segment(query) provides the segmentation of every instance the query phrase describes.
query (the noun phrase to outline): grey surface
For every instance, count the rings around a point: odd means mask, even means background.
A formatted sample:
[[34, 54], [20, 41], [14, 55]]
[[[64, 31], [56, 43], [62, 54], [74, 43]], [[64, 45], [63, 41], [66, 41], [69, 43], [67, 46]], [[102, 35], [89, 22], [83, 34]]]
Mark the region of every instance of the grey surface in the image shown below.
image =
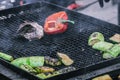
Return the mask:
[[[117, 12], [118, 10], [117, 9], [117, 5], [112, 5], [112, 2], [108, 2], [110, 3], [105, 3], [105, 5], [102, 9], [99, 5], [99, 3], [96, 3], [81, 11], [81, 10], [77, 12], [79, 12], [90, 16], [106, 21], [114, 24], [118, 24], [117, 14], [118, 16]], [[86, 0], [85, 0], [87, 4], [89, 2], [90, 4], [91, 0]], [[93, 1], [95, 0], [92, 0]], [[85, 2], [84, 1], [84, 3], [85, 3]], [[79, 3], [78, 2], [78, 4], [79, 4]]]
[[[97, 3], [93, 4], [92, 6], [90, 6], [87, 8], [81, 11], [79, 10], [78, 12], [91, 16], [92, 16], [99, 19], [109, 22], [114, 24], [118, 24], [117, 19], [117, 5], [114, 5], [114, 6], [110, 3], [106, 3], [105, 7], [104, 8], [100, 8], [98, 4], [99, 3]], [[1, 65], [0, 66], [0, 73], [3, 74], [8, 77], [12, 79], [13, 80], [28, 80], [20, 76], [16, 73], [9, 69], [8, 69], [5, 67]], [[113, 67], [113, 66], [110, 68], [109, 69], [107, 68], [100, 70], [96, 71], [100, 73], [103, 73], [111, 70], [115, 68], [116, 68], [120, 67], [120, 64], [114, 65], [114, 68]], [[89, 74], [87, 74], [83, 76], [79, 76], [74, 78], [68, 79], [71, 80], [82, 80], [80, 79], [85, 80], [84, 78], [89, 75], [91, 75], [91, 73]], [[86, 4], [91, 2], [96, 0], [84, 0], [83, 4], [85, 4], [86, 6]], [[97, 73], [96, 72], [95, 70], [93, 73]], [[81, 1], [76, 2], [78, 3]]]

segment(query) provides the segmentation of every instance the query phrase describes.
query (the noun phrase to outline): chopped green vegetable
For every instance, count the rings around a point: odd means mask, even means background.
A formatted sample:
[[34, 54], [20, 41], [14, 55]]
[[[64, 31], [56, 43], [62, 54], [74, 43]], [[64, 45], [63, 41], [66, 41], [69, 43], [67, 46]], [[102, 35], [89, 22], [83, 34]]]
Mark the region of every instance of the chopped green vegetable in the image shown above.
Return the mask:
[[109, 53], [115, 58], [120, 54], [120, 45], [119, 44], [115, 44], [112, 48], [107, 51]]
[[109, 53], [104, 53], [103, 56], [104, 59], [110, 59], [114, 57]]
[[88, 45], [90, 45], [91, 46], [100, 41], [104, 41], [104, 37], [102, 33], [98, 32], [95, 32], [91, 34], [88, 41]]
[[6, 60], [11, 61], [13, 60], [13, 57], [7, 54], [0, 52], [0, 58], [2, 58]]
[[43, 66], [44, 64], [44, 57], [40, 56], [34, 56], [30, 57], [26, 57], [18, 58], [12, 61], [11, 64], [12, 64], [19, 67], [24, 64], [24, 65], [28, 65], [32, 67], [34, 67]]
[[111, 47], [112, 49], [113, 44], [112, 43], [100, 41], [100, 42], [95, 43], [92, 47], [94, 49], [102, 51], [108, 51]]
[[24, 64], [20, 66], [20, 68], [28, 72], [35, 74], [38, 72], [30, 66], [28, 65], [24, 65]]

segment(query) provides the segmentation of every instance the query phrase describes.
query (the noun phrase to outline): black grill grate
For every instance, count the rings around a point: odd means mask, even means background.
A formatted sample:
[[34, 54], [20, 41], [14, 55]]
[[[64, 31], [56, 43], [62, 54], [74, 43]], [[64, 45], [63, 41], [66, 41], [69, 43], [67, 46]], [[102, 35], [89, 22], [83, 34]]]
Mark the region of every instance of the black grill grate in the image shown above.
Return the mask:
[[[87, 16], [82, 14], [78, 14], [78, 13], [61, 8], [57, 7], [57, 6], [46, 3], [40, 2], [41, 3], [37, 3], [33, 4], [36, 6], [31, 5], [33, 6], [30, 5], [30, 10], [28, 10], [24, 11], [21, 15], [16, 12], [17, 16], [14, 16], [8, 19], [2, 20], [0, 22], [0, 51], [3, 52], [4, 52], [13, 56], [16, 58], [26, 56], [49, 56], [56, 57], [56, 52], [60, 52], [65, 53], [71, 57], [74, 61], [74, 64], [71, 66], [77, 67], [75, 68], [79, 69], [83, 67], [98, 63], [99, 62], [104, 61], [100, 52], [92, 49], [93, 48], [89, 47], [87, 43], [89, 35], [93, 32], [98, 31], [104, 34], [107, 42], [108, 40], [108, 38], [114, 34], [117, 33], [119, 33], [120, 29], [120, 28], [114, 25], [103, 22], [93, 18]], [[42, 39], [29, 42], [28, 40], [21, 38], [16, 38], [15, 34], [20, 24], [24, 22], [26, 20], [34, 21], [37, 22], [43, 26], [45, 18], [51, 14], [63, 10], [64, 10], [68, 13], [69, 19], [75, 21], [75, 25], [69, 24], [68, 30], [65, 33], [56, 35], [45, 35]], [[60, 69], [66, 66], [60, 66], [62, 67], [57, 67], [57, 69]], [[29, 6], [25, 7], [28, 8], [28, 7]], [[22, 6], [22, 8], [21, 11], [23, 8]]]

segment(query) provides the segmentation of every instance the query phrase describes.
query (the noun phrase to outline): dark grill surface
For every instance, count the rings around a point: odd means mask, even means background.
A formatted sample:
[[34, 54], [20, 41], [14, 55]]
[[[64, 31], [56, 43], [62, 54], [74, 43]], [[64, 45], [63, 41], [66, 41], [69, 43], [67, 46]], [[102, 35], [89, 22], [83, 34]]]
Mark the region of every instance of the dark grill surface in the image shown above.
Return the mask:
[[[79, 69], [83, 67], [98, 63], [99, 62], [104, 61], [100, 52], [95, 50], [88, 46], [88, 39], [89, 35], [93, 32], [99, 31], [99, 32], [103, 33], [107, 42], [109, 37], [116, 33], [119, 33], [120, 29], [120, 28], [115, 25], [114, 25], [98, 20], [82, 14], [78, 14], [77, 12], [70, 11], [47, 3], [39, 2], [40, 3], [36, 3], [33, 5], [29, 5], [29, 8], [31, 9], [26, 9], [23, 13], [19, 14], [18, 15], [16, 11], [17, 16], [14, 16], [8, 19], [2, 20], [0, 22], [0, 51], [3, 52], [4, 52], [13, 56], [16, 58], [26, 56], [47, 56], [56, 57], [56, 52], [61, 52], [66, 54], [71, 57], [74, 61], [74, 64], [71, 66], [77, 67], [75, 68]], [[59, 11], [63, 11], [63, 10], [67, 12], [70, 20], [76, 21], [75, 22], [75, 24], [69, 24], [68, 29], [65, 33], [56, 35], [45, 35], [42, 39], [29, 42], [29, 41], [23, 38], [20, 38], [16, 37], [16, 32], [18, 28], [21, 23], [26, 20], [38, 22], [39, 24], [43, 26], [44, 24], [44, 22], [47, 16], [51, 15], [51, 14]], [[62, 66], [60, 67], [56, 67], [58, 70], [66, 66]], [[24, 7], [21, 7], [21, 11], [23, 9], [24, 11]], [[15, 14], [14, 9], [10, 11], [13, 11]], [[28, 6], [25, 7], [28, 8]], [[5, 12], [4, 10], [3, 13]]]

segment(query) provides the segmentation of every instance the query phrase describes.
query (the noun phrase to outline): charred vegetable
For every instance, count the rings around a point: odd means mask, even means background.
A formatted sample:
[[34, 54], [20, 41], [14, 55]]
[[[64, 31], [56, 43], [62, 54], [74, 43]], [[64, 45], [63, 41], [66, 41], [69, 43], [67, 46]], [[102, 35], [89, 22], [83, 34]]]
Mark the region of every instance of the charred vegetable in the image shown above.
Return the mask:
[[44, 57], [40, 56], [33, 56], [31, 57], [24, 57], [13, 60], [11, 63], [12, 64], [19, 67], [24, 64], [24, 65], [28, 65], [32, 67], [34, 67], [43, 66], [44, 64]]
[[28, 72], [35, 74], [38, 72], [30, 66], [28, 65], [24, 65], [24, 64], [20, 66], [20, 68]]
[[74, 61], [68, 56], [66, 54], [60, 53], [58, 52], [57, 54], [60, 59], [64, 65], [68, 66], [69, 65], [73, 64]]
[[35, 22], [25, 21], [25, 23], [23, 23], [20, 25], [18, 30], [17, 31], [18, 35], [22, 36], [29, 40], [30, 41], [36, 39], [41, 39], [42, 38], [44, 34], [42, 26], [41, 26], [37, 23]]
[[37, 75], [39, 78], [44, 79], [52, 77], [58, 75], [66, 73], [72, 71], [76, 70], [75, 69], [74, 67], [66, 67], [68, 68], [64, 68], [54, 72], [50, 73], [42, 73]]
[[120, 34], [116, 34], [114, 35], [108, 39], [110, 39], [110, 40], [115, 42], [120, 43]]
[[114, 58], [117, 57], [120, 53], [120, 45], [119, 44], [115, 44], [112, 48], [107, 51], [107, 52], [111, 54], [113, 58], [114, 56]]
[[45, 63], [52, 66], [57, 66], [61, 65], [61, 62], [57, 59], [47, 56], [45, 56]]
[[98, 32], [95, 32], [91, 34], [88, 41], [88, 45], [92, 46], [93, 45], [98, 42], [103, 41], [104, 41], [104, 37], [102, 33]]
[[102, 75], [104, 76], [100, 76], [93, 79], [91, 80], [112, 80], [112, 78], [108, 75]]
[[7, 54], [0, 52], [0, 58], [2, 58], [8, 61], [12, 61], [13, 59], [13, 57]]
[[55, 69], [49, 67], [43, 66], [41, 67], [36, 67], [35, 70], [39, 73], [46, 73], [55, 71]]
[[102, 51], [108, 51], [111, 47], [112, 49], [113, 44], [112, 43], [100, 41], [100, 42], [95, 43], [92, 47], [94, 49], [96, 49]]

